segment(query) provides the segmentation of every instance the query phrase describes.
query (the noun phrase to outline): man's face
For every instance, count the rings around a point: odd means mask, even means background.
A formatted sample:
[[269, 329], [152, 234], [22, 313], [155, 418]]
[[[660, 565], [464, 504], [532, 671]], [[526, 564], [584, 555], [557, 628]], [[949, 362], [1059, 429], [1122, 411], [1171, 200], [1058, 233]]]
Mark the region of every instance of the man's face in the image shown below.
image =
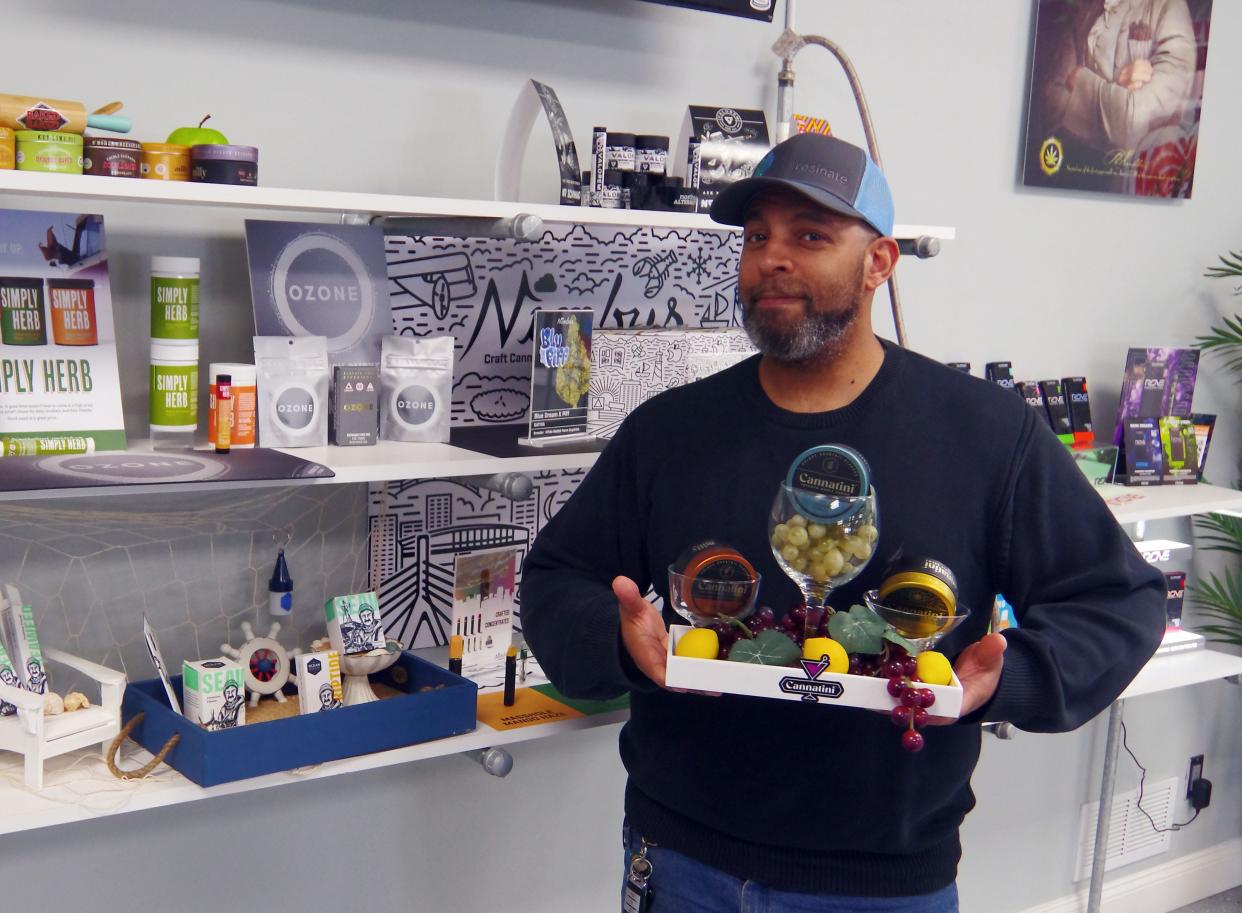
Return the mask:
[[359, 614], [360, 623], [368, 627], [372, 625], [374, 619], [374, 615], [370, 609], [363, 609]]
[[239, 689], [235, 684], [230, 683], [225, 685], [223, 692], [224, 697], [227, 703], [232, 703], [239, 697]]
[[776, 190], [759, 193], [748, 207], [739, 272], [739, 292], [743, 307], [743, 323], [752, 342], [764, 355], [779, 361], [800, 363], [839, 357], [859, 316], [868, 287], [865, 283], [868, 246], [878, 235], [861, 221], [834, 213], [791, 191]]

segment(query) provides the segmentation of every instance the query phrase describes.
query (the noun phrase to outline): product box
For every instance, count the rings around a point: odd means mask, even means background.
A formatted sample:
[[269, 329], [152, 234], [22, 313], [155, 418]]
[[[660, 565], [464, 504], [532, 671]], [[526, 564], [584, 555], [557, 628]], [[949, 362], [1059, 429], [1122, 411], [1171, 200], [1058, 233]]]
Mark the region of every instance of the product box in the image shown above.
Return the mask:
[[182, 670], [183, 690], [182, 706], [185, 718], [205, 729], [214, 731], [245, 726], [245, 682], [242, 667], [231, 659], [220, 657], [216, 659], [200, 661], [184, 661]]
[[454, 585], [451, 623], [453, 633], [463, 638], [462, 673], [468, 676], [499, 668], [504, 664], [507, 650], [512, 642], [513, 620], [517, 603], [517, 571], [522, 555], [521, 547], [479, 551], [466, 555], [456, 555], [454, 562]]
[[[22, 688], [23, 685], [18, 676], [4, 647], [2, 638], [0, 638], [0, 683], [16, 688]], [[15, 715], [17, 710], [16, 706], [0, 699], [0, 717]]]
[[688, 108], [677, 143], [670, 155], [676, 152], [673, 164], [675, 174], [684, 174], [686, 188], [698, 190], [699, 212], [707, 212], [720, 192], [731, 183], [751, 176], [754, 169], [771, 147], [765, 113], [759, 109], [692, 105]]
[[1186, 572], [1166, 572], [1165, 576], [1167, 591], [1166, 605], [1167, 623], [1167, 629], [1180, 629], [1182, 625], [1182, 613], [1185, 594]]
[[330, 431], [330, 443], [340, 446], [376, 445], [378, 435], [379, 369], [374, 365], [336, 365], [334, 369]]
[[985, 365], [985, 377], [987, 380], [998, 384], [1009, 389], [1013, 389], [1015, 385], [1012, 374], [1012, 363], [1007, 361], [1001, 362], [990, 362]]
[[9, 607], [4, 611], [3, 624], [4, 636], [12, 652], [11, 661], [21, 679], [21, 687], [36, 693], [45, 693], [47, 689], [45, 665], [30, 605], [10, 600]]
[[1161, 448], [1164, 468], [1163, 482], [1167, 484], [1193, 484], [1198, 481], [1199, 473], [1196, 435], [1194, 422], [1188, 418], [1165, 416], [1159, 419]]
[[338, 709], [342, 706], [343, 694], [340, 666], [340, 654], [333, 650], [301, 654], [295, 660], [296, 683], [298, 688], [299, 713], [306, 714]]
[[1125, 436], [1124, 443], [1127, 484], [1134, 485], [1153, 485], [1162, 484], [1164, 472], [1163, 459], [1160, 437], [1159, 421], [1156, 417], [1143, 419], [1127, 419], [1124, 423]]
[[1198, 457], [1198, 480], [1202, 481], [1207, 458], [1217, 416], [1213, 414], [1194, 413], [1189, 417], [1193, 423]]
[[1120, 445], [1124, 444], [1124, 423], [1126, 419], [1155, 418], [1163, 416], [1186, 417], [1190, 416], [1200, 352], [1196, 349], [1172, 348], [1132, 348], [1128, 352], [1113, 443]]
[[[673, 625], [669, 631], [666, 678], [667, 687], [815, 703], [827, 706], [847, 706], [887, 712], [898, 703], [888, 692], [886, 678], [828, 673], [823, 663], [803, 660], [795, 667], [774, 666], [675, 656], [677, 640], [692, 628], [685, 625]], [[957, 718], [961, 713], [962, 687], [955, 675], [952, 684], [945, 686], [919, 685], [930, 689], [936, 695], [936, 702], [928, 712], [935, 716]]]
[[1091, 444], [1094, 439], [1094, 428], [1091, 414], [1086, 377], [1070, 377], [1062, 379], [1062, 387], [1068, 405], [1075, 444]]
[[325, 614], [329, 635], [333, 648], [342, 655], [366, 653], [372, 650], [385, 648], [386, 644], [376, 593], [367, 593], [335, 597], [325, 602]]
[[1043, 397], [1049, 423], [1053, 430], [1063, 442], [1068, 444], [1074, 442], [1073, 429], [1069, 409], [1061, 382], [1055, 379], [1038, 381], [1039, 387]]
[[[343, 708], [338, 712], [297, 715], [220, 731], [206, 731], [171, 710], [159, 678], [130, 683], [125, 691], [122, 709], [124, 719], [133, 720], [140, 712], [144, 715], [133, 731], [133, 739], [152, 753], [158, 752], [175, 733], [181, 739], [166, 758], [168, 764], [195, 783], [205, 787], [354, 756], [377, 752], [473, 731], [476, 725], [477, 685], [406, 652], [389, 669], [371, 676], [371, 682], [400, 693], [376, 701]], [[182, 693], [183, 678], [173, 677], [173, 688]]]
[[1034, 409], [1044, 424], [1050, 424], [1049, 414], [1044, 401], [1044, 397], [1039, 384], [1033, 381], [1014, 382], [1013, 388], [1033, 410]]

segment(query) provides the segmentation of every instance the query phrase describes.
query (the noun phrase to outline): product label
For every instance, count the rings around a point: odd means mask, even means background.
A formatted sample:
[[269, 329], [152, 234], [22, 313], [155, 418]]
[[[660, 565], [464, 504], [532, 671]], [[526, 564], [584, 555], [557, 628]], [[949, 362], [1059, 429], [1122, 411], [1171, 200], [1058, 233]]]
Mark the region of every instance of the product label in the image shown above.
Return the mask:
[[152, 364], [150, 368], [150, 425], [186, 430], [193, 430], [197, 427], [198, 381], [197, 365], [185, 365], [173, 366]]
[[664, 174], [666, 170], [667, 156], [667, 150], [653, 149], [638, 149], [635, 160], [637, 171], [644, 173]]
[[27, 130], [53, 132], [59, 131], [61, 127], [70, 122], [59, 110], [41, 102], [28, 109], [15, 119]]
[[42, 280], [37, 279], [0, 277], [0, 334], [5, 345], [26, 346], [39, 346], [47, 344], [47, 339]]
[[636, 151], [633, 146], [607, 146], [605, 169], [613, 169], [623, 171], [635, 171]]
[[151, 281], [151, 338], [156, 339], [174, 339], [197, 340], [199, 331], [199, 280], [194, 278], [169, 278], [152, 276]]
[[53, 341], [58, 345], [98, 345], [98, 338], [95, 313], [94, 291], [93, 282], [82, 282], [71, 286], [59, 284], [53, 280], [48, 281], [48, 294], [51, 313]]
[[399, 392], [395, 400], [395, 414], [400, 421], [406, 425], [415, 426], [425, 424], [434, 416], [436, 409], [436, 402], [433, 392], [421, 385], [415, 384], [406, 387]]
[[279, 393], [275, 400], [275, 419], [281, 424], [291, 429], [301, 430], [310, 426], [315, 417], [316, 401], [313, 392], [303, 387], [289, 387]]

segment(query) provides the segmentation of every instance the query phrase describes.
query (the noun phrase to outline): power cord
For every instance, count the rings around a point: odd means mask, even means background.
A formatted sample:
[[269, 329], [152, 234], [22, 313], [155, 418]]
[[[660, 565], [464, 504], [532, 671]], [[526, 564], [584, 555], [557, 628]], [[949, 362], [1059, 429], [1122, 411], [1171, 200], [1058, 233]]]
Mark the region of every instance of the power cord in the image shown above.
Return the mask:
[[[1158, 833], [1164, 833], [1180, 831], [1196, 820], [1204, 806], [1200, 806], [1196, 802], [1196, 808], [1193, 816], [1185, 822], [1175, 823], [1166, 828], [1159, 827], [1153, 818], [1142, 805], [1145, 780], [1147, 771], [1130, 748], [1127, 741], [1127, 732], [1124, 720], [1121, 720], [1122, 746], [1141, 772], [1140, 777], [1136, 806], [1149, 821], [1152, 828]], [[1210, 784], [1208, 788], [1210, 795]]]

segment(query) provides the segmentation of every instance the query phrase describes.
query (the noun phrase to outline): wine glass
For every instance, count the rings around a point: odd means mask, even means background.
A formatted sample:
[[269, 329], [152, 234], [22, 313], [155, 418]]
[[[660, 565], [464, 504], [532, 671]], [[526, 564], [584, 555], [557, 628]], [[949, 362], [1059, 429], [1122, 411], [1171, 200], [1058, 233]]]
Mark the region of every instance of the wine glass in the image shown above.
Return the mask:
[[880, 600], [876, 589], [864, 593], [864, 601], [878, 616], [914, 645], [918, 652], [932, 649], [938, 641], [968, 618], [971, 614], [968, 608], [958, 605], [952, 614], [944, 615], [884, 605]]
[[676, 612], [695, 626], [706, 626], [718, 620], [731, 618], [741, 621], [753, 614], [760, 587], [761, 575], [713, 574], [711, 570], [705, 570], [693, 576], [688, 576], [678, 571], [676, 564], [669, 564], [668, 571], [670, 603]]
[[830, 609], [826, 604], [829, 594], [858, 575], [870, 561], [879, 534], [877, 502], [874, 487], [864, 496], [846, 497], [815, 493], [783, 483], [775, 496], [769, 516], [769, 541], [777, 562], [802, 591], [807, 608], [808, 624]]

